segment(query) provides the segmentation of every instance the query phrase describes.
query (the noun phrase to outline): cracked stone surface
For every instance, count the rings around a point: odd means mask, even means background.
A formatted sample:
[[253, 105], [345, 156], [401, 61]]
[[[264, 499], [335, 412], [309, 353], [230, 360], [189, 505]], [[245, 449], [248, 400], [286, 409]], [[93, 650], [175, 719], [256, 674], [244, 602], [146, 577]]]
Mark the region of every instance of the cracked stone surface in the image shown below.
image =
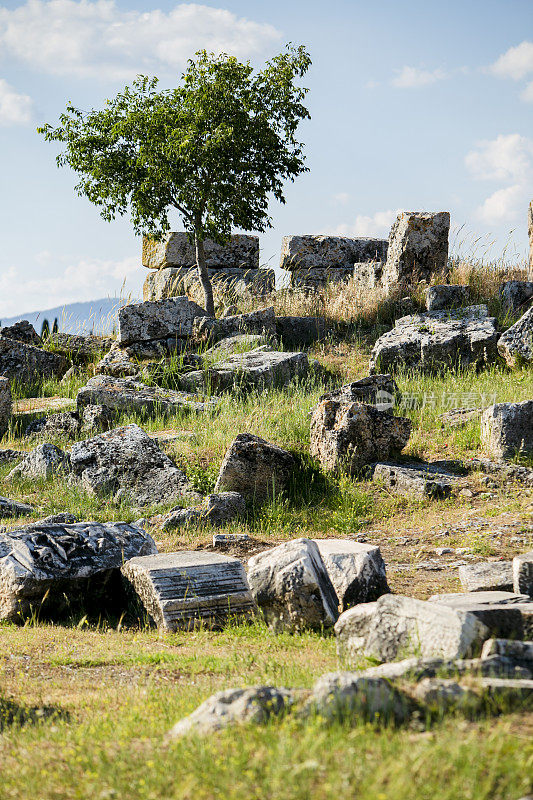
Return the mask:
[[119, 322], [118, 341], [123, 347], [135, 343], [166, 339], [170, 337], [180, 339], [191, 336], [193, 329], [193, 322], [196, 317], [207, 317], [207, 312], [197, 304], [190, 300], [185, 296], [153, 302], [149, 301], [127, 305], [120, 308], [119, 313]]
[[[168, 267], [186, 267], [190, 268], [196, 266], [196, 254], [194, 245], [186, 232], [168, 232], [158, 242], [144, 235], [142, 246], [142, 262], [145, 267], [157, 270]], [[253, 235], [233, 234], [226, 245], [220, 245], [208, 239], [204, 241], [206, 264], [208, 268], [224, 268], [259, 269], [259, 237]]]
[[268, 500], [286, 490], [295, 462], [294, 457], [283, 449], [252, 434], [242, 433], [237, 436], [228, 449], [223, 460], [215, 487], [214, 492], [239, 492], [245, 499], [260, 503]]
[[390, 289], [397, 284], [412, 286], [422, 279], [429, 281], [433, 274], [446, 273], [447, 267], [450, 218], [449, 212], [401, 212], [392, 226], [389, 237], [386, 263], [383, 270], [382, 281], [386, 289]]
[[516, 323], [503, 333], [498, 342], [498, 351], [510, 367], [514, 367], [523, 364], [531, 364], [533, 361], [533, 305]]

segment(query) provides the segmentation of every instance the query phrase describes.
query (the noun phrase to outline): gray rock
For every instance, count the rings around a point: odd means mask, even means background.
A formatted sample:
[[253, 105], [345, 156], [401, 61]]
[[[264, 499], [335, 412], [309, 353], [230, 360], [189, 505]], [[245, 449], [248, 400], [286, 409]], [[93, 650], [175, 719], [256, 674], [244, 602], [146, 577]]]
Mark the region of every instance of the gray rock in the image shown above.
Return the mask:
[[20, 464], [18, 465], [6, 476], [5, 481], [10, 482], [17, 478], [21, 478], [31, 480], [48, 479], [58, 474], [64, 474], [68, 473], [70, 469], [69, 458], [61, 449], [50, 443], [43, 443], [24, 456]]
[[516, 664], [513, 659], [499, 655], [490, 655], [485, 658], [459, 659], [446, 659], [438, 658], [422, 659], [414, 657], [395, 662], [390, 662], [365, 669], [359, 673], [366, 677], [378, 677], [393, 681], [401, 679], [412, 681], [419, 681], [426, 678], [455, 678], [466, 675], [529, 678], [530, 674], [528, 669]]
[[491, 406], [484, 411], [481, 418], [481, 438], [482, 446], [491, 457], [498, 459], [512, 459], [516, 454], [527, 455], [533, 454], [533, 400], [517, 403], [500, 403]]
[[382, 482], [389, 490], [401, 495], [421, 499], [427, 498], [442, 499], [450, 496], [454, 484], [458, 480], [457, 476], [437, 466], [418, 463], [409, 464], [377, 463], [372, 466], [372, 479]]
[[267, 338], [275, 337], [276, 333], [275, 315], [273, 306], [244, 314], [217, 319], [205, 316], [198, 315], [194, 323], [194, 336], [198, 339], [204, 339], [211, 342], [216, 342], [228, 337], [244, 333], [260, 335]]
[[139, 365], [130, 358], [126, 351], [121, 348], [116, 342], [108, 352], [96, 365], [96, 373], [122, 378], [125, 377], [134, 377], [138, 375], [139, 371]]
[[[208, 275], [211, 280], [214, 292], [237, 298], [248, 297], [260, 297], [271, 293], [275, 288], [275, 271], [270, 269], [246, 269], [225, 267], [227, 268], [208, 269]], [[156, 301], [184, 295], [194, 294], [201, 289], [201, 285], [196, 268], [182, 267], [167, 267], [149, 272], [143, 285], [143, 301]]]
[[226, 452], [215, 487], [214, 492], [239, 492], [245, 499], [259, 503], [269, 500], [283, 492], [287, 488], [290, 477], [295, 465], [294, 457], [283, 449], [252, 434], [242, 433], [237, 436]]
[[239, 534], [233, 533], [229, 534], [225, 533], [218, 533], [213, 535], [212, 541], [213, 547], [223, 547], [250, 542], [251, 540], [249, 534]]
[[236, 724], [263, 724], [274, 716], [279, 716], [288, 712], [291, 708], [294, 702], [295, 693], [287, 689], [268, 686], [259, 686], [245, 689], [230, 689], [219, 692], [209, 698], [190, 715], [177, 723], [169, 733], [169, 738], [176, 739], [188, 735], [207, 735]]
[[38, 347], [42, 344], [40, 336], [36, 332], [33, 326], [29, 322], [28, 320], [23, 320], [10, 326], [0, 328], [0, 335], [5, 338], [9, 338], [26, 344], [33, 345]]
[[459, 307], [468, 305], [470, 294], [470, 287], [467, 285], [434, 285], [426, 288], [426, 307], [427, 311], [434, 311]]
[[513, 592], [513, 573], [511, 561], [494, 561], [490, 562], [463, 565], [459, 567], [458, 574], [463, 590], [469, 592], [490, 591], [494, 590]]
[[307, 347], [318, 341], [323, 340], [326, 336], [327, 332], [326, 321], [324, 317], [281, 316], [277, 316], [275, 321], [277, 338], [285, 348], [294, 348]]
[[456, 409], [452, 409], [440, 415], [439, 418], [444, 426], [457, 427], [463, 427], [471, 421], [479, 419], [483, 410], [482, 408], [458, 408]]
[[119, 323], [118, 342], [123, 346], [138, 342], [146, 342], [168, 338], [181, 339], [191, 336], [193, 329], [193, 320], [197, 317], [207, 317], [207, 312], [197, 304], [183, 296], [170, 299], [153, 302], [136, 303], [121, 307], [119, 311]]
[[102, 524], [93, 522], [84, 522], [72, 525], [36, 524], [0, 535], [0, 618], [17, 621], [31, 612], [32, 608], [47, 612], [61, 611], [69, 604], [81, 600], [94, 604], [109, 584], [113, 574], [117, 575], [125, 559], [156, 552], [155, 542], [141, 529], [123, 522]]
[[100, 435], [74, 444], [70, 453], [70, 461], [73, 474], [87, 491], [98, 496], [110, 496], [117, 500], [127, 497], [133, 502], [141, 506], [155, 503], [166, 502], [183, 497], [196, 497], [185, 475], [147, 434], [137, 424], [131, 424], [124, 427], [116, 428]]
[[240, 517], [244, 516], [246, 509], [245, 501], [241, 494], [234, 492], [224, 492], [217, 494], [211, 494], [206, 497], [202, 505], [196, 507], [175, 509], [165, 516], [162, 527], [163, 531], [171, 530], [177, 527], [186, 526], [198, 527], [208, 525], [217, 527], [227, 524]]
[[446, 679], [426, 678], [417, 684], [413, 692], [413, 696], [420, 702], [437, 710], [441, 713], [447, 713], [459, 709], [469, 708], [472, 709], [480, 704], [480, 696], [472, 689], [468, 687], [464, 687], [452, 679]]
[[376, 260], [367, 262], [355, 263], [353, 270], [353, 280], [360, 292], [371, 292], [381, 287], [383, 269], [385, 265], [385, 261]]
[[410, 704], [406, 696], [384, 679], [367, 677], [353, 672], [335, 672], [322, 675], [314, 685], [311, 696], [307, 704], [307, 711], [316, 714], [329, 720], [346, 720], [357, 719], [370, 722], [378, 721], [386, 723], [403, 721], [408, 717]]
[[528, 666], [533, 667], [533, 641], [526, 641], [491, 638], [484, 643], [481, 655], [481, 660], [488, 660], [495, 656], [504, 657]]
[[19, 451], [11, 449], [6, 448], [4, 449], [0, 449], [0, 465], [2, 465], [13, 462], [20, 461], [25, 455], [25, 451]]
[[401, 402], [401, 394], [396, 383], [390, 374], [374, 375], [363, 378], [349, 384], [344, 385], [339, 388], [320, 397], [320, 401], [329, 400], [364, 403], [375, 406], [379, 411], [391, 410], [394, 405]]
[[205, 352], [204, 356], [207, 364], [214, 362], [222, 361], [229, 356], [239, 353], [248, 352], [268, 343], [266, 337], [259, 334], [238, 334], [226, 337], [210, 347]]
[[304, 352], [291, 353], [276, 351], [266, 346], [246, 352], [232, 355], [212, 366], [184, 374], [180, 379], [180, 387], [187, 391], [196, 391], [220, 393], [235, 388], [243, 390], [255, 389], [262, 392], [266, 388], [287, 386], [293, 380], [305, 377], [309, 370], [308, 356]]
[[450, 594], [446, 595], [437, 595], [430, 598], [429, 603], [434, 603], [474, 615], [485, 627], [489, 634], [485, 637], [528, 639], [533, 637], [533, 603], [529, 597], [521, 595], [497, 591], [478, 592]]
[[12, 398], [9, 380], [6, 378], [0, 376], [0, 438], [7, 432], [12, 412]]
[[75, 365], [85, 365], [99, 358], [110, 349], [113, 343], [113, 338], [109, 336], [83, 335], [76, 335], [62, 332], [50, 333], [46, 341], [46, 347], [54, 352], [64, 356], [67, 360]]
[[101, 432], [111, 429], [113, 422], [113, 415], [109, 408], [103, 405], [92, 404], [82, 407], [80, 422], [81, 426], [81, 433], [88, 434], [92, 434]]
[[255, 606], [247, 581], [243, 565], [238, 559], [205, 551], [182, 551], [173, 553], [165, 553], [136, 558], [126, 561], [122, 569], [122, 575], [135, 591], [147, 612], [160, 629], [171, 631], [182, 629], [189, 630], [203, 624], [218, 627], [223, 626], [230, 618], [253, 615]]
[[412, 426], [410, 420], [400, 417], [395, 417], [390, 414], [363, 403], [325, 399], [319, 403], [312, 413], [310, 431], [310, 454], [318, 459], [324, 470], [355, 475], [366, 465], [381, 460], [385, 460], [405, 447], [409, 438]]
[[15, 517], [32, 513], [34, 509], [32, 506], [15, 501], [4, 497], [0, 497], [0, 518]]
[[[162, 269], [170, 266], [185, 267], [194, 267], [196, 263], [196, 255], [194, 243], [186, 232], [168, 232], [159, 241], [155, 241], [148, 236], [143, 237], [142, 250], [142, 265], [151, 269]], [[234, 234], [226, 245], [220, 245], [209, 239], [203, 241], [207, 268], [224, 268], [259, 269], [259, 237], [250, 235]]]
[[519, 594], [523, 594], [533, 598], [533, 550], [517, 556], [513, 559], [513, 583], [514, 591]]
[[533, 360], [533, 305], [518, 321], [502, 334], [498, 342], [498, 351], [510, 367], [515, 367], [524, 364], [531, 364]]
[[435, 658], [453, 659], [462, 658], [480, 650], [483, 642], [489, 635], [488, 629], [472, 614], [467, 611], [451, 608], [443, 604], [424, 601], [402, 596], [384, 595], [374, 603], [362, 604], [342, 613], [335, 626], [338, 654], [346, 663], [356, 665], [362, 657], [370, 657], [382, 661], [391, 661], [397, 658], [415, 654], [423, 658]]
[[348, 267], [309, 268], [301, 269], [296, 269], [291, 271], [291, 287], [305, 291], [315, 291], [330, 284], [346, 283], [352, 279], [354, 274], [354, 266]]
[[495, 319], [487, 316], [486, 306], [473, 306], [466, 308], [447, 311], [430, 312], [403, 317], [397, 320], [393, 329], [379, 338], [372, 350], [370, 364], [370, 372], [393, 372], [399, 369], [410, 369], [428, 373], [441, 373], [446, 370], [474, 366], [478, 368], [498, 360], [497, 342], [499, 337]]
[[67, 411], [43, 417], [33, 421], [26, 427], [24, 436], [29, 437], [36, 436], [51, 437], [63, 437], [73, 439], [79, 434], [80, 428], [80, 421], [76, 412]]
[[167, 414], [174, 414], [184, 410], [194, 412], [215, 411], [218, 404], [218, 398], [203, 399], [195, 395], [188, 393], [162, 389], [156, 386], [148, 386], [141, 382], [123, 378], [114, 378], [104, 375], [97, 375], [88, 381], [87, 385], [79, 390], [77, 396], [78, 411], [89, 405], [101, 405], [112, 411], [119, 411], [129, 413], [138, 413], [142, 415]]
[[3, 337], [0, 332], [0, 375], [20, 384], [26, 384], [41, 381], [48, 378], [61, 378], [68, 369], [68, 363], [64, 357], [54, 352], [48, 352], [32, 345], [25, 344], [17, 340]]
[[319, 630], [333, 625], [337, 618], [338, 599], [317, 546], [312, 540], [303, 538], [290, 541], [250, 558], [248, 564], [248, 581], [254, 598], [261, 610], [268, 624], [275, 630], [285, 629], [291, 631], [309, 628]]
[[367, 238], [358, 238], [335, 236], [314, 235], [284, 236], [282, 241], [280, 265], [281, 270], [297, 271], [315, 269], [328, 269], [343, 268], [353, 271], [353, 264], [370, 261], [384, 261], [387, 253], [387, 240]]
[[369, 545], [344, 539], [314, 539], [321, 556], [339, 601], [340, 610], [345, 610], [349, 607], [361, 603], [367, 603], [390, 591], [387, 581], [385, 565], [379, 547], [375, 545]]
[[503, 710], [508, 711], [510, 704], [518, 704], [520, 707], [524, 701], [533, 699], [533, 680], [521, 679], [512, 680], [508, 679], [490, 678], [483, 678], [480, 683], [484, 693], [494, 700], [503, 703]]
[[515, 313], [520, 310], [524, 311], [527, 310], [529, 303], [533, 298], [533, 280], [526, 281], [512, 280], [503, 283], [500, 287], [500, 295], [504, 309], [508, 312]]
[[398, 284], [411, 287], [423, 279], [429, 282], [432, 276], [447, 273], [448, 243], [450, 216], [449, 212], [401, 212], [390, 230], [386, 263], [383, 271], [382, 282], [387, 290]]
[[533, 486], [533, 468], [529, 468], [521, 465], [503, 462], [496, 462], [489, 459], [472, 459], [469, 463], [469, 467], [471, 471], [479, 471], [503, 481], [512, 481], [529, 486]]
[[44, 518], [35, 523], [32, 523], [33, 526], [40, 527], [47, 525], [55, 525], [59, 524], [62, 525], [67, 524], [69, 525], [81, 522], [81, 520], [75, 515], [66, 512], [62, 512]]

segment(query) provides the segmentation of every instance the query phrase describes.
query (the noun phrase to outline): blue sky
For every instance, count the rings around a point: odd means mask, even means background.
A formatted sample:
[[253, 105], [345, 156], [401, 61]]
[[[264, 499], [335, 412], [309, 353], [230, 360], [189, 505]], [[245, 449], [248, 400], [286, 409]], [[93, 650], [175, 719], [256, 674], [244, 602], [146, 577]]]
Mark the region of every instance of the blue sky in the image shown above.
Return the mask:
[[304, 233], [386, 236], [398, 210], [451, 210], [453, 229], [461, 229], [460, 239], [481, 254], [493, 240], [492, 254], [497, 258], [507, 244], [510, 259], [526, 255], [526, 207], [533, 194], [533, 0], [406, 1], [314, 0], [183, 3], [99, 0], [0, 0], [0, 227], [0, 318], [56, 305], [112, 295], [122, 290], [138, 296], [146, 273], [140, 265], [140, 242], [132, 235], [127, 219], [105, 224], [88, 201], [74, 194], [75, 175], [55, 166], [56, 149], [35, 133], [37, 124], [56, 121], [68, 99], [83, 108], [98, 107], [138, 73], [158, 75], [165, 86], [175, 83], [187, 58], [200, 48], [230, 52], [259, 65], [290, 41], [307, 45], [314, 62], [306, 80], [311, 119], [300, 128], [311, 171], [286, 188], [287, 205], [271, 204], [274, 229], [261, 237], [263, 263], [277, 265], [282, 235]]

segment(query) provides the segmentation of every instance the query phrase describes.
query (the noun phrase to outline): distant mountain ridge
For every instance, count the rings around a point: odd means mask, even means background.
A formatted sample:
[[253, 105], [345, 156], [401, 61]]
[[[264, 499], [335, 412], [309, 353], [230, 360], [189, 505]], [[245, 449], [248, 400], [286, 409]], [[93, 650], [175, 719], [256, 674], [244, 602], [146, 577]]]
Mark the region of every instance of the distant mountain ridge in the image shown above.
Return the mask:
[[72, 303], [44, 310], [25, 313], [13, 317], [1, 319], [1, 326], [6, 327], [22, 320], [28, 320], [34, 327], [36, 331], [40, 333], [43, 322], [47, 318], [51, 329], [54, 321], [57, 317], [59, 331], [70, 333], [112, 333], [117, 324], [118, 309], [130, 301], [117, 297], [112, 297], [83, 302]]

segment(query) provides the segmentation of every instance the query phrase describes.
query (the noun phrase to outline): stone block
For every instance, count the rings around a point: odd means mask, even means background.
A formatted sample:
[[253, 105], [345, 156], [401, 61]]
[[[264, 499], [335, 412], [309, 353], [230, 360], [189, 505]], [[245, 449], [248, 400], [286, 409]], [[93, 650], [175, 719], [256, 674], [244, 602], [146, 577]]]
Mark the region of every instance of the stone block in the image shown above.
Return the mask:
[[314, 539], [316, 543], [332, 584], [339, 600], [339, 610], [343, 611], [350, 607], [359, 603], [367, 603], [390, 591], [387, 581], [385, 564], [379, 547], [375, 545], [369, 545], [345, 539]]
[[20, 464], [15, 467], [5, 478], [6, 482], [10, 482], [16, 478], [21, 478], [31, 480], [46, 480], [60, 474], [67, 474], [70, 470], [69, 458], [61, 449], [50, 443], [43, 443], [30, 452], [25, 454]]
[[388, 290], [397, 285], [410, 287], [422, 280], [430, 281], [433, 275], [446, 274], [447, 268], [450, 216], [449, 212], [401, 212], [392, 227], [389, 237], [387, 257], [382, 277], [383, 286]]
[[50, 349], [66, 358], [68, 361], [76, 365], [85, 365], [101, 357], [108, 352], [115, 340], [109, 336], [84, 335], [77, 335], [60, 332], [50, 334], [46, 341], [46, 346]]
[[61, 378], [67, 370], [69, 365], [66, 359], [59, 354], [42, 350], [41, 348], [12, 339], [3, 337], [0, 330], [0, 375], [22, 385], [41, 381], [48, 378]]
[[[147, 237], [143, 237], [142, 252], [142, 265], [151, 269], [160, 269], [168, 267], [186, 267], [190, 268], [196, 266], [196, 255], [194, 243], [186, 232], [167, 232], [159, 242]], [[207, 268], [222, 268], [259, 269], [259, 237], [251, 235], [233, 234], [226, 245], [220, 245], [209, 239], [204, 240], [204, 248]]]
[[307, 347], [318, 341], [323, 340], [327, 334], [325, 317], [277, 316], [275, 320], [276, 332], [276, 337], [286, 349], [294, 348]]
[[247, 500], [259, 503], [269, 500], [286, 490], [295, 464], [294, 457], [287, 451], [252, 434], [242, 433], [237, 436], [228, 449], [223, 460], [215, 487], [214, 492], [238, 492]]
[[436, 311], [440, 310], [458, 308], [462, 306], [467, 306], [470, 296], [470, 289], [468, 285], [434, 285], [427, 288], [426, 293], [426, 309], [429, 311]]
[[207, 312], [198, 305], [183, 296], [170, 299], [151, 302], [136, 303], [124, 306], [119, 311], [119, 322], [118, 341], [123, 346], [139, 342], [145, 342], [164, 339], [171, 337], [177, 339], [191, 337], [193, 330], [193, 322], [196, 317], [207, 317]]
[[481, 418], [481, 439], [482, 445], [488, 455], [499, 460], [509, 460], [518, 454], [527, 456], [533, 454], [533, 400], [517, 403], [500, 403], [491, 406], [484, 411]]
[[395, 381], [391, 375], [387, 374], [379, 375], [375, 374], [358, 380], [320, 396], [320, 402], [326, 400], [363, 403], [375, 406], [379, 411], [391, 410], [397, 404], [401, 402], [401, 394]]
[[25, 344], [33, 345], [38, 347], [42, 344], [40, 336], [36, 332], [33, 326], [29, 322], [28, 320], [23, 320], [10, 326], [4, 327], [0, 327], [0, 334], [2, 337], [16, 340]]
[[214, 343], [228, 337], [240, 334], [257, 334], [268, 338], [276, 336], [276, 328], [274, 308], [270, 307], [244, 314], [224, 317], [217, 319], [209, 317], [199, 318], [194, 322], [194, 334], [197, 339], [204, 339]]
[[[259, 297], [271, 293], [275, 288], [275, 271], [270, 269], [255, 269], [221, 268], [208, 270], [215, 294], [218, 292], [238, 298], [243, 297]], [[156, 301], [176, 297], [184, 294], [189, 295], [201, 290], [201, 285], [196, 268], [191, 269], [187, 267], [169, 267], [149, 272], [143, 285], [143, 301]]]
[[513, 573], [511, 561], [494, 561], [481, 563], [464, 565], [459, 567], [458, 574], [463, 590], [469, 592], [492, 591], [513, 591]]
[[234, 492], [224, 492], [208, 495], [201, 506], [175, 509], [165, 515], [162, 528], [165, 531], [184, 526], [199, 527], [208, 525], [217, 527], [228, 524], [238, 518], [244, 516], [246, 509], [245, 501], [241, 494]]
[[442, 595], [437, 595], [430, 598], [428, 602], [447, 606], [456, 610], [473, 614], [485, 627], [490, 632], [488, 637], [526, 639], [533, 638], [533, 603], [528, 596], [499, 591], [480, 591]]
[[300, 271], [312, 269], [326, 269], [344, 268], [353, 272], [353, 264], [369, 261], [385, 261], [387, 252], [387, 240], [368, 238], [358, 238], [338, 236], [310, 235], [301, 236], [284, 236], [282, 242], [280, 265], [281, 269], [292, 271]]
[[503, 282], [500, 288], [500, 296], [504, 309], [509, 313], [515, 313], [520, 311], [525, 312], [533, 298], [533, 280], [524, 281], [514, 280]]
[[382, 463], [378, 462], [371, 467], [373, 479], [382, 483], [393, 492], [408, 497], [419, 499], [429, 498], [434, 499], [443, 499], [450, 496], [453, 487], [458, 479], [456, 475], [438, 466], [417, 463], [407, 464]]
[[517, 322], [501, 335], [498, 342], [498, 350], [500, 354], [505, 360], [508, 366], [514, 367], [533, 363], [533, 305]]
[[513, 587], [515, 592], [519, 594], [523, 594], [533, 598], [533, 550], [514, 557], [512, 564], [513, 574]]
[[330, 721], [335, 720], [343, 721], [357, 719], [369, 722], [396, 723], [403, 722], [409, 716], [410, 704], [408, 698], [388, 681], [383, 678], [374, 678], [363, 676], [353, 672], [336, 672], [322, 675], [315, 684], [306, 707], [308, 712], [316, 714]]
[[215, 627], [221, 627], [232, 617], [249, 617], [254, 614], [255, 606], [242, 563], [236, 558], [204, 551], [180, 551], [172, 553], [164, 553], [131, 559], [124, 564], [122, 573], [137, 595], [148, 613], [160, 629], [170, 631], [182, 629], [189, 630], [204, 624]]

